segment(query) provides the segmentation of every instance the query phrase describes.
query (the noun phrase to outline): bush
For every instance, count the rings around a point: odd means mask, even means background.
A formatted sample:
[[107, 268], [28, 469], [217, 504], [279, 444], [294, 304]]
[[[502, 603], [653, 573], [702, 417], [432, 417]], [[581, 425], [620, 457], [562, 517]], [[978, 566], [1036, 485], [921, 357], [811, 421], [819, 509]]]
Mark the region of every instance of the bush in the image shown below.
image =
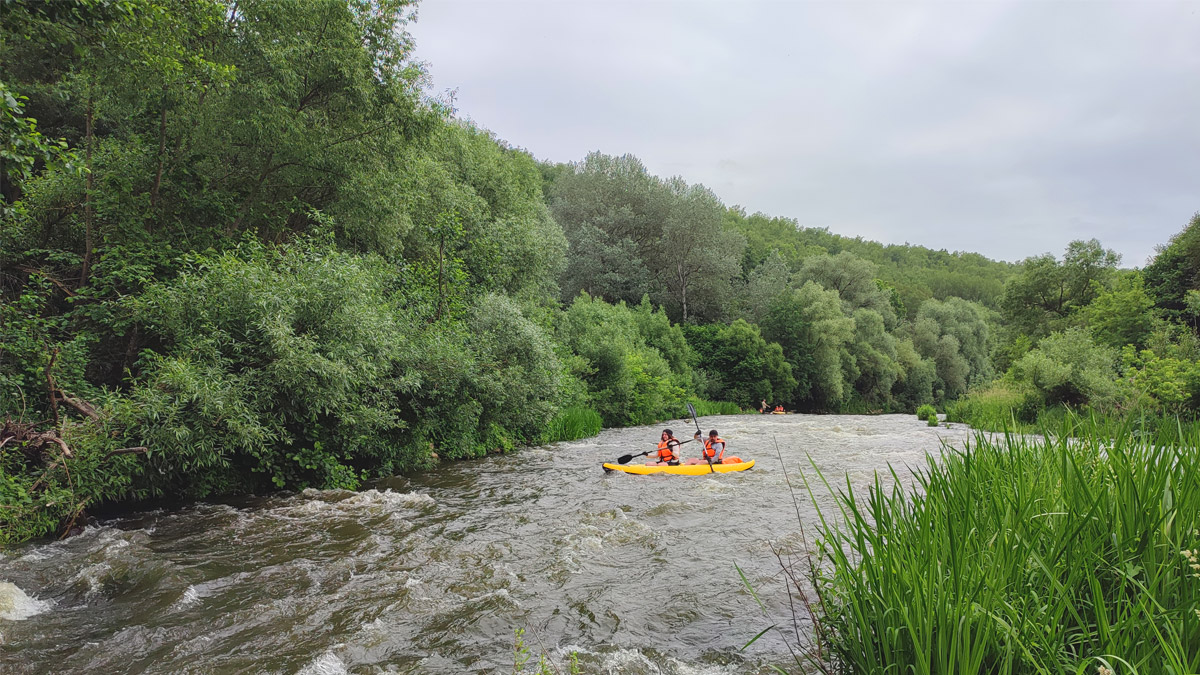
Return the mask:
[[936, 412], [929, 412], [926, 418], [927, 420], [927, 426], [934, 427], [938, 426], [939, 422], [938, 417]]
[[551, 421], [540, 438], [540, 442], [547, 443], [562, 441], [568, 441], [591, 437], [596, 435], [602, 430], [602, 421], [600, 415], [595, 411], [589, 408], [581, 406], [573, 406], [561, 410]]
[[1038, 391], [1048, 404], [1084, 405], [1089, 404], [1102, 406], [1112, 403], [1116, 393], [1116, 371], [1117, 355], [1115, 351], [1096, 344], [1085, 330], [1076, 328], [1048, 336], [1039, 343], [1038, 347], [1015, 362], [1010, 373], [1015, 381]]
[[1014, 426], [1014, 411], [1021, 405], [1025, 398], [1025, 390], [1006, 380], [997, 380], [987, 388], [976, 390], [946, 406], [947, 421], [965, 423], [977, 429], [997, 430], [1010, 429]]
[[917, 408], [916, 415], [918, 419], [927, 420], [930, 415], [936, 415], [936, 410], [933, 405], [923, 404]]
[[660, 350], [647, 343], [648, 338], [665, 347], [678, 362], [682, 348], [677, 342], [677, 335], [663, 327], [662, 322], [643, 310], [632, 310], [623, 303], [613, 305], [581, 293], [562, 316], [557, 334], [563, 346], [577, 355], [568, 361], [572, 375], [586, 384], [587, 405], [600, 414], [605, 426], [614, 427], [646, 424], [673, 416], [681, 409], [692, 380], [691, 371], [675, 371]]
[[791, 366], [784, 358], [781, 347], [775, 343], [768, 343], [762, 336], [758, 327], [739, 319], [727, 326], [689, 326], [687, 330], [688, 341], [695, 353], [696, 365], [705, 369], [709, 377], [707, 395], [720, 400], [731, 401], [741, 406], [756, 407], [761, 400], [787, 401], [796, 385]]
[[[735, 415], [742, 414], [742, 409], [735, 403], [724, 401], [714, 402], [694, 398], [689, 399], [696, 411], [698, 417], [722, 415]], [[689, 415], [685, 407], [680, 417], [688, 417]]]

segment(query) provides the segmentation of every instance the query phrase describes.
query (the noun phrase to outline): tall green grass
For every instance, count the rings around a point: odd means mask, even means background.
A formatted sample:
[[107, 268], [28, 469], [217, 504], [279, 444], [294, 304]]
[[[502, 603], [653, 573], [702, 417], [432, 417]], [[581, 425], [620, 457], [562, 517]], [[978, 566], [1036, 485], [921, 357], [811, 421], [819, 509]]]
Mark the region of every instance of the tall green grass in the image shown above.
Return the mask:
[[1177, 425], [1139, 433], [1134, 425], [1071, 417], [1061, 428], [1040, 437], [978, 434], [961, 449], [946, 447], [911, 478], [878, 479], [863, 493], [847, 486], [837, 494], [837, 519], [822, 513], [813, 575], [821, 605], [819, 633], [833, 655], [831, 673], [1026, 673], [1073, 674], [1103, 672], [1183, 675], [1200, 672], [1200, 438], [1200, 434]]
[[596, 411], [584, 406], [573, 406], [564, 408], [554, 417], [544, 431], [541, 439], [541, 443], [549, 443], [561, 441], [568, 441], [591, 437], [596, 435], [602, 430], [602, 422], [601, 417]]
[[[695, 408], [698, 417], [721, 415], [733, 415], [742, 414], [742, 409], [736, 404], [731, 402], [717, 401], [718, 402], [696, 399], [689, 399]], [[686, 408], [682, 412], [681, 417], [691, 417]]]

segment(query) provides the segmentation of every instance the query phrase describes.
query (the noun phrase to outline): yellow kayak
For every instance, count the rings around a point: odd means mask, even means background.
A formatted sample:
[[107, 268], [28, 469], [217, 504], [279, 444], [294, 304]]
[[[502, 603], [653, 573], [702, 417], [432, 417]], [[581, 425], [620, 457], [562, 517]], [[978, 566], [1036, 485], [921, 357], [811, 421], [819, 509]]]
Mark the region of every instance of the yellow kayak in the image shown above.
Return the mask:
[[712, 473], [722, 473], [743, 471], [752, 468], [755, 464], [754, 460], [733, 464], [714, 464], [710, 466], [705, 464], [666, 466], [661, 465], [629, 464], [624, 465], [608, 463], [602, 464], [605, 471], [621, 471], [627, 473], [641, 475], [664, 473], [678, 475], [704, 475]]

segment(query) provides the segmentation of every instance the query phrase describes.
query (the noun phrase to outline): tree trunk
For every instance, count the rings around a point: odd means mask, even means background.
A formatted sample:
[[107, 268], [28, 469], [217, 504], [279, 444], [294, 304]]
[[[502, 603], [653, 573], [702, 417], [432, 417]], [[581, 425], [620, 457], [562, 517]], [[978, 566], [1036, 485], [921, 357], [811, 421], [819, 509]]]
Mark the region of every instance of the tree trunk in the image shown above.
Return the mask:
[[237, 218], [226, 229], [226, 235], [231, 236], [239, 230], [265, 180], [274, 169], [271, 164], [273, 160], [274, 152], [273, 149], [268, 155], [264, 163], [263, 168], [257, 181], [247, 196], [240, 209]]
[[435, 319], [440, 320], [442, 316], [444, 297], [444, 262], [445, 236], [443, 232], [439, 242], [439, 265], [438, 288], [438, 302]]
[[166, 127], [167, 111], [166, 98], [167, 88], [164, 84], [163, 88], [160, 118], [159, 143], [156, 173], [150, 197], [150, 205], [152, 209], [157, 205], [158, 201], [162, 178], [164, 171], [166, 143]]
[[94, 245], [93, 224], [94, 218], [93, 191], [94, 186], [93, 157], [94, 133], [94, 102], [93, 95], [94, 77], [92, 82], [89, 86], [85, 128], [85, 163], [87, 174], [86, 179], [84, 217], [85, 225], [85, 249], [81, 272], [80, 287], [87, 286], [90, 272], [90, 264]]
[[682, 312], [682, 322], [685, 324], [688, 318], [687, 301], [687, 288], [686, 277], [682, 263], [677, 263], [677, 272], [680, 283]]

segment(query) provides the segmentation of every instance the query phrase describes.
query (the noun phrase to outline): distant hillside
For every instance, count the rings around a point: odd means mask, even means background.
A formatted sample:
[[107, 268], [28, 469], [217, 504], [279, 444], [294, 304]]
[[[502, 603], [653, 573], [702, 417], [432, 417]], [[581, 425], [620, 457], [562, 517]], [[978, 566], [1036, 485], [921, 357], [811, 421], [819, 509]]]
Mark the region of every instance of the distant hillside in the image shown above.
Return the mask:
[[978, 253], [936, 250], [914, 245], [887, 245], [861, 238], [838, 235], [825, 228], [804, 228], [791, 218], [767, 216], [761, 213], [746, 215], [744, 210], [736, 207], [727, 210], [724, 223], [727, 227], [740, 233], [747, 239], [742, 266], [747, 272], [763, 262], [776, 249], [794, 271], [805, 257], [823, 254], [835, 254], [845, 251], [879, 265], [879, 278], [894, 286], [910, 314], [927, 298], [944, 299], [955, 296], [980, 303], [992, 309], [999, 307], [1005, 281], [1019, 271], [1020, 265], [990, 259]]

